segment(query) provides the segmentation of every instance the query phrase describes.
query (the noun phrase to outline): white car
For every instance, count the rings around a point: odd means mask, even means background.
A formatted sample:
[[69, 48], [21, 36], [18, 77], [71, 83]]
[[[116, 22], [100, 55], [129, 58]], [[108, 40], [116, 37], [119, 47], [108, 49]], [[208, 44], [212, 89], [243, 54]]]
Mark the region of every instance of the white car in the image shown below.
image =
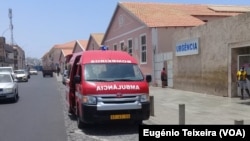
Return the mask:
[[17, 101], [19, 97], [18, 92], [18, 85], [15, 78], [9, 73], [7, 72], [0, 72], [0, 100], [5, 99], [10, 99], [14, 102], [18, 102]]
[[15, 77], [18, 81], [23, 82], [28, 82], [28, 78], [29, 80], [27, 72], [24, 70], [19, 69], [21, 70], [16, 70], [14, 71], [15, 75]]
[[7, 66], [5, 67], [0, 67], [0, 72], [8, 72], [11, 73], [15, 78], [15, 75], [12, 67], [11, 66]]
[[37, 75], [38, 73], [38, 71], [37, 70], [32, 68], [32, 69], [29, 70], [30, 75]]

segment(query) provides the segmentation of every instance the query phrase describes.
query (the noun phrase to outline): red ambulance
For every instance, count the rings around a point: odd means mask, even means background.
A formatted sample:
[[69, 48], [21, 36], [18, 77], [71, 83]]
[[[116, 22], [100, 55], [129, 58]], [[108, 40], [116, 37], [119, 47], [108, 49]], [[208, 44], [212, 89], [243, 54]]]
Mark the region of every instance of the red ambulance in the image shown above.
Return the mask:
[[100, 50], [95, 50], [93, 51], [85, 51], [73, 54], [68, 66], [69, 72], [69, 78], [66, 82], [66, 98], [69, 112], [77, 117], [77, 123], [79, 128], [82, 128], [86, 125], [96, 123], [105, 123], [108, 121], [130, 121], [141, 124], [143, 120], [149, 119], [150, 115], [149, 86], [149, 82], [151, 82], [151, 76], [149, 75], [144, 76], [139, 67], [136, 60], [126, 52], [122, 51]]

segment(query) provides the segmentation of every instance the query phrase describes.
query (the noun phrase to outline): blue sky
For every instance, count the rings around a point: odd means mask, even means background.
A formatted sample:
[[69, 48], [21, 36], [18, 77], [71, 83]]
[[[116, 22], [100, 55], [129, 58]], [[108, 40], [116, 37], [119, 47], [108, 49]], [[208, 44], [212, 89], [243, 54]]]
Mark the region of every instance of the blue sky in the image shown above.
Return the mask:
[[246, 0], [207, 0], [205, 1], [197, 0], [130, 0], [0, 0], [0, 36], [6, 37], [7, 44], [11, 42], [11, 36], [9, 28], [10, 22], [8, 15], [9, 8], [12, 8], [12, 22], [14, 27], [13, 31], [14, 39], [14, 43], [20, 46], [25, 51], [26, 57], [31, 57], [40, 58], [56, 44], [66, 43], [75, 40], [88, 40], [91, 33], [105, 33], [118, 2], [121, 1], [150, 2], [178, 3], [187, 4], [213, 4], [250, 6], [250, 1]]

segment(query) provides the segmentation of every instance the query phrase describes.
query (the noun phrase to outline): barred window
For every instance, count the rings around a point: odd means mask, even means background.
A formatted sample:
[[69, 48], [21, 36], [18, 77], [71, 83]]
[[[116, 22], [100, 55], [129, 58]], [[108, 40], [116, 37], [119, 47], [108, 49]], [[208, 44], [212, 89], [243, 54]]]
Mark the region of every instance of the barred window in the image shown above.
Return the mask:
[[146, 43], [146, 35], [142, 35], [144, 36], [141, 36], [141, 63], [146, 63], [147, 60], [146, 59], [147, 56], [146, 51], [147, 50]]
[[128, 40], [128, 53], [132, 56], [133, 53], [132, 50], [133, 47], [132, 40]]

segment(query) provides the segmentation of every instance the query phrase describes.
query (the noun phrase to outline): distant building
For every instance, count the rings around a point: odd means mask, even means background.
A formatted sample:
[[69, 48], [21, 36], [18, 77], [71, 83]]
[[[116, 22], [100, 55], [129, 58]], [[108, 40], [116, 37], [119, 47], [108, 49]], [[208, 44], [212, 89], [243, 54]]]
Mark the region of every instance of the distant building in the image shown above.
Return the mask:
[[0, 37], [0, 66], [10, 66], [14, 67], [14, 51], [13, 47], [7, 44], [6, 45], [5, 39], [4, 37]]
[[25, 67], [25, 53], [23, 49], [17, 45], [15, 45], [13, 46], [14, 56], [14, 69], [24, 69]]

